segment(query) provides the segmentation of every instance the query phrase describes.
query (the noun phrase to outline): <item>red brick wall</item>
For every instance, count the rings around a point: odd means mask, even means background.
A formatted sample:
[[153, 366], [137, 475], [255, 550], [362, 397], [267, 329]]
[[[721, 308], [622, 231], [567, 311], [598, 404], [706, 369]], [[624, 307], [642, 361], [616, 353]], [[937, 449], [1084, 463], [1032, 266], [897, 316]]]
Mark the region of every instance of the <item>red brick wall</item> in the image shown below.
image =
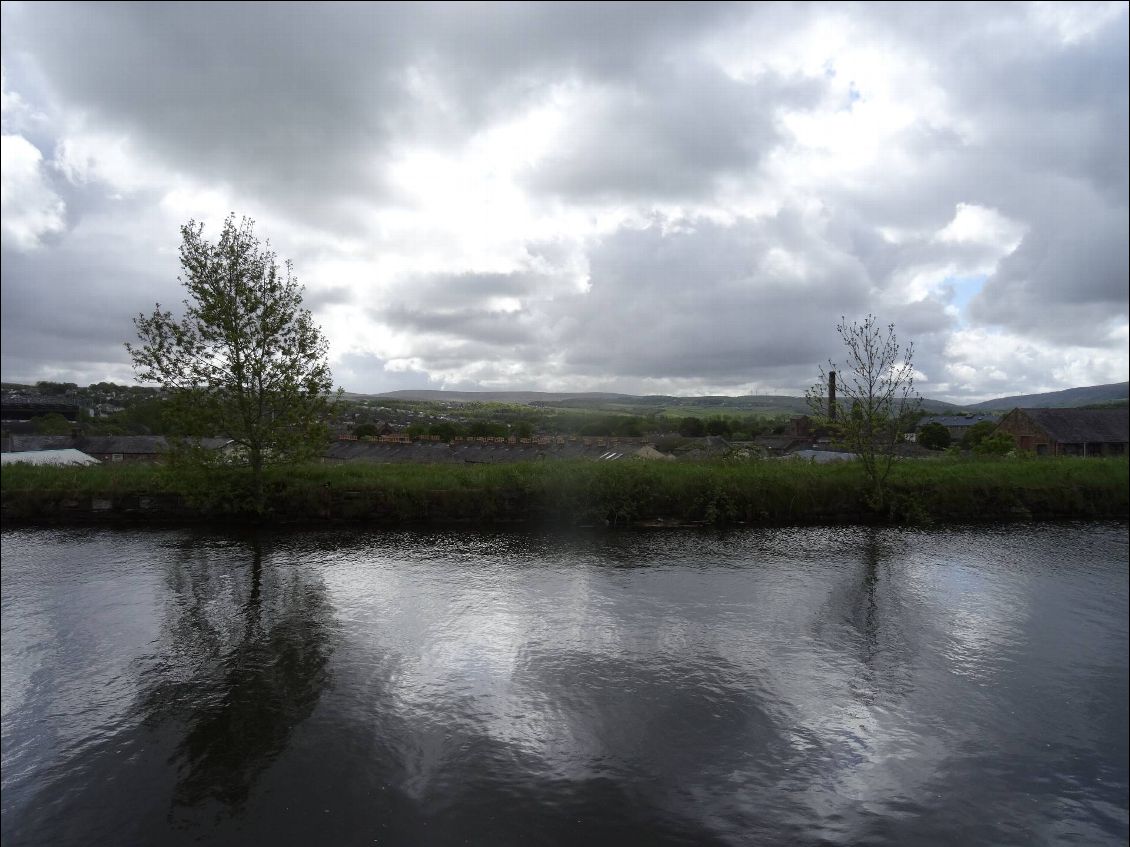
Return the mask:
[[1001, 420], [995, 432], [1002, 432], [1012, 436], [1018, 449], [1028, 451], [1039, 452], [1041, 444], [1048, 455], [1055, 455], [1057, 451], [1057, 444], [1043, 430], [1038, 427], [1019, 409], [1015, 409]]

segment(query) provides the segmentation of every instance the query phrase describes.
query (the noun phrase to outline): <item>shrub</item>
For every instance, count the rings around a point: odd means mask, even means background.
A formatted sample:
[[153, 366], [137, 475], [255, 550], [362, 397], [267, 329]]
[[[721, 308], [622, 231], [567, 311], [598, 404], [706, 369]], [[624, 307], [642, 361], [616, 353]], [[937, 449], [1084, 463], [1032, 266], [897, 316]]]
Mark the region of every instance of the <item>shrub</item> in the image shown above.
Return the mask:
[[943, 450], [949, 446], [951, 442], [951, 437], [949, 431], [941, 424], [937, 422], [932, 422], [925, 425], [919, 430], [917, 440], [920, 445], [931, 450]]
[[981, 440], [974, 448], [974, 452], [980, 455], [992, 455], [1001, 456], [1006, 455], [1014, 450], [1015, 444], [1011, 436], [1004, 433], [997, 433]]
[[961, 446], [965, 449], [972, 450], [993, 433], [996, 424], [991, 421], [980, 421], [969, 428], [964, 434], [961, 441]]

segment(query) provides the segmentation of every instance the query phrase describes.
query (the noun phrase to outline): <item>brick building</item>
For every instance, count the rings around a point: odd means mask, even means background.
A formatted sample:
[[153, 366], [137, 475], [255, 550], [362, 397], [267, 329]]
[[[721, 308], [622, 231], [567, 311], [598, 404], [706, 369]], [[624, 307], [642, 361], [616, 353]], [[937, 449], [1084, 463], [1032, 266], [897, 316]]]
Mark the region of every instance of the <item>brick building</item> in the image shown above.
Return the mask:
[[1130, 439], [1130, 412], [1126, 409], [1095, 410], [1091, 409], [1029, 409], [1015, 408], [1002, 419], [994, 433], [1005, 433], [1013, 438], [1018, 449], [1042, 455], [1060, 456], [1064, 455], [1093, 456], [1126, 455]]

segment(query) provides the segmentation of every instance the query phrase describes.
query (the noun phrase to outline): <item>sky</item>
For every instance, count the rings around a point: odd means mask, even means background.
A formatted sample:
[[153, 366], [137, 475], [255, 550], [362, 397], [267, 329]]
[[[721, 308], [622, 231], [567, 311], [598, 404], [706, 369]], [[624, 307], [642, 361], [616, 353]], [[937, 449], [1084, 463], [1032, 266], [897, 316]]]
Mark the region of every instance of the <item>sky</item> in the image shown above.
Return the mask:
[[1128, 379], [1128, 3], [544, 4], [68, 4], [4, 2], [0, 7], [3, 75], [0, 376], [6, 381], [134, 382], [124, 343], [135, 338], [134, 316], [181, 303], [179, 227], [194, 219], [214, 238], [228, 214], [255, 219], [255, 232], [294, 264], [307, 305], [328, 339], [335, 384], [358, 393], [401, 389], [615, 391], [644, 394], [800, 394], [843, 349], [835, 325], [873, 314], [913, 345], [917, 386], [924, 396], [959, 402]]

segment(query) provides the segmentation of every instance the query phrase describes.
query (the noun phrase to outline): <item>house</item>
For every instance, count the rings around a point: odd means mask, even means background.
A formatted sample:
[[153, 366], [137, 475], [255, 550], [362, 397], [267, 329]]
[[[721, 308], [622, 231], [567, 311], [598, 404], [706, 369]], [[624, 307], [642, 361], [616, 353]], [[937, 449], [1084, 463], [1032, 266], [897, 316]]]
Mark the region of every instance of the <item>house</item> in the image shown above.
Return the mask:
[[813, 449], [800, 449], [788, 455], [773, 457], [777, 460], [801, 460], [811, 462], [815, 464], [827, 464], [855, 460], [859, 457], [855, 453]]
[[75, 440], [78, 448], [101, 461], [111, 463], [155, 463], [163, 458], [168, 449], [167, 439], [163, 436], [81, 436]]
[[1015, 408], [1000, 421], [994, 432], [1007, 434], [1013, 438], [1018, 449], [1034, 452], [1038, 455], [1097, 456], [1125, 455], [1130, 441], [1130, 412], [1126, 409], [1062, 409], [1040, 408], [1033, 409]]
[[761, 435], [753, 438], [753, 445], [759, 448], [770, 456], [778, 456], [790, 454], [798, 450], [812, 448], [814, 441], [813, 437], [798, 436], [794, 434], [784, 434], [780, 435]]
[[0, 465], [19, 464], [45, 465], [56, 466], [76, 466], [98, 464], [99, 460], [81, 451], [71, 448], [52, 449], [21, 451], [9, 451], [0, 453]]
[[5, 453], [14, 452], [33, 452], [69, 449], [76, 448], [76, 437], [64, 435], [29, 435], [12, 433], [4, 435], [0, 442], [0, 451]]
[[[3, 452], [38, 451], [77, 449], [101, 461], [109, 463], [155, 463], [163, 460], [169, 449], [168, 441], [165, 436], [34, 436], [13, 434], [4, 438]], [[229, 452], [232, 442], [226, 438], [200, 438], [195, 441], [204, 449]]]
[[[980, 414], [978, 415], [937, 415], [923, 417], [918, 424], [918, 430], [927, 425], [934, 423], [942, 425], [948, 432], [953, 442], [960, 442], [972, 426], [982, 422], [997, 423], [999, 419], [996, 415], [988, 414]], [[914, 437], [907, 440], [916, 440]]]
[[343, 440], [336, 441], [322, 453], [322, 464], [368, 463], [381, 464], [408, 463], [433, 464], [439, 463], [460, 464], [502, 464], [531, 461], [577, 460], [610, 461], [633, 458], [669, 460], [673, 458], [647, 445], [623, 438], [612, 444], [613, 439], [596, 439], [590, 444], [579, 441], [526, 439], [522, 440], [484, 438], [460, 439], [451, 443], [424, 441], [403, 443]]

